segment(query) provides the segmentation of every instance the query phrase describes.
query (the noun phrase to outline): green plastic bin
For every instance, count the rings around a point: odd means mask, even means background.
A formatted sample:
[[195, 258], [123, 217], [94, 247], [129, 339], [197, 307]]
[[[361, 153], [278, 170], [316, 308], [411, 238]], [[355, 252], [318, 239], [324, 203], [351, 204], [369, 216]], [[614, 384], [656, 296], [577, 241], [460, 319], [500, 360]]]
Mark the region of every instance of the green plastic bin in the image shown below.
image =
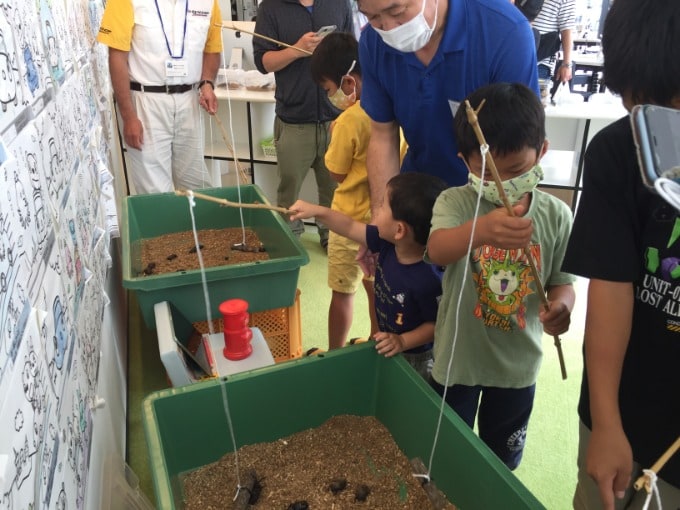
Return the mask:
[[[372, 344], [365, 343], [232, 376], [225, 383], [238, 446], [262, 442], [269, 442], [321, 424], [334, 415], [347, 414], [377, 417], [388, 429], [407, 458], [419, 457], [428, 465], [441, 399], [401, 356], [387, 359], [377, 354]], [[182, 490], [179, 480], [180, 475], [216, 461], [233, 450], [227, 425], [219, 381], [208, 381], [179, 388], [159, 391], [148, 396], [143, 403], [143, 419], [158, 509], [182, 508]], [[444, 492], [450, 501], [462, 509], [539, 509], [544, 507], [448, 406], [444, 413], [431, 475], [438, 488]]]
[[[279, 213], [265, 209], [244, 209], [225, 207], [218, 203], [196, 198], [194, 213], [197, 230], [241, 227], [240, 210], [246, 227], [254, 230], [267, 249], [269, 260], [207, 268], [205, 273], [213, 318], [217, 318], [219, 304], [226, 299], [241, 298], [249, 302], [249, 311], [254, 312], [286, 307], [294, 304], [300, 267], [310, 262], [308, 254]], [[123, 286], [135, 290], [145, 323], [150, 328], [155, 329], [154, 304], [163, 301], [172, 302], [191, 323], [206, 320], [206, 309], [200, 269], [169, 274], [142, 276], [141, 249], [142, 240], [166, 234], [192, 230], [191, 217], [187, 198], [170, 193], [153, 194], [128, 196], [124, 202], [122, 216], [123, 258]], [[240, 189], [240, 203], [270, 203], [257, 185], [242, 185]], [[239, 201], [239, 189], [235, 187], [204, 189], [201, 193], [235, 202]]]

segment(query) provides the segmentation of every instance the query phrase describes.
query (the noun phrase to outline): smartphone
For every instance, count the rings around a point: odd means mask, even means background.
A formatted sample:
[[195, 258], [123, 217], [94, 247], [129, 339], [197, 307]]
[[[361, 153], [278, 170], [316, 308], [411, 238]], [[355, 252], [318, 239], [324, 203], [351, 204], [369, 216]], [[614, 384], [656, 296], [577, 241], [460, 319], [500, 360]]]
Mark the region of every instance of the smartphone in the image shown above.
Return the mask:
[[631, 112], [631, 119], [633, 134], [643, 181], [649, 188], [654, 188], [656, 180], [660, 177], [667, 178], [680, 184], [680, 110], [653, 105], [636, 105]]
[[[212, 352], [207, 350], [202, 334], [185, 318], [171, 302], [168, 302], [170, 312], [171, 326], [174, 341], [180, 347], [184, 357], [185, 363], [192, 371], [195, 378], [211, 377], [216, 375], [215, 370], [211, 362]], [[209, 342], [207, 348], [210, 349]]]
[[329, 26], [324, 26], [319, 29], [316, 33], [316, 36], [321, 37], [323, 37], [322, 38], [331, 33], [337, 29], [337, 25], [327, 25]]

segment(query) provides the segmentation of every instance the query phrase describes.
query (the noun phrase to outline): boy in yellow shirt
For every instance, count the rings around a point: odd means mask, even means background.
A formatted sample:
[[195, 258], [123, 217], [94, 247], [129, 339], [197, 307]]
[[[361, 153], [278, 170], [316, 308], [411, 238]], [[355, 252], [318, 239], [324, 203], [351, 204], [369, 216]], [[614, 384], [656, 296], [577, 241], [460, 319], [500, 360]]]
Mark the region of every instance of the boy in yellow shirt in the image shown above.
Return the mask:
[[[370, 133], [370, 119], [360, 105], [361, 85], [361, 68], [358, 61], [358, 43], [352, 34], [336, 32], [325, 37], [315, 50], [310, 62], [312, 77], [327, 93], [332, 104], [343, 111], [332, 125], [331, 140], [325, 156], [325, 163], [333, 179], [339, 183], [330, 208], [363, 223], [370, 222], [370, 207], [366, 159], [366, 154]], [[364, 276], [356, 258], [359, 247], [358, 243], [330, 231], [328, 249], [328, 283], [332, 291], [328, 322], [329, 350], [345, 346], [353, 317], [354, 296], [361, 284], [367, 293], [371, 322], [371, 334], [378, 332], [374, 309], [373, 278]]]

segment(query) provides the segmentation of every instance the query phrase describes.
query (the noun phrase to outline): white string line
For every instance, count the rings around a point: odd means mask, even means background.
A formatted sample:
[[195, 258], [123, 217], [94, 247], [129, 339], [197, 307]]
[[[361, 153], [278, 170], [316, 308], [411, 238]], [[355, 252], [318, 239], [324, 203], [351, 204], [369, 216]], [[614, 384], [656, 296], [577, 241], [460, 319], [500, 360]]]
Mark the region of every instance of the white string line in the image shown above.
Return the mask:
[[658, 510], [662, 510], [662, 506], [661, 501], [659, 490], [657, 484], [657, 475], [653, 470], [649, 469], [643, 469], [643, 473], [648, 477], [649, 481], [649, 486], [648, 491], [642, 510], [647, 510], [649, 506], [653, 495], [654, 496]]
[[[241, 172], [239, 170], [239, 164], [233, 127], [233, 120], [230, 90], [227, 82], [225, 87], [227, 91], [227, 101], [229, 117], [229, 134], [230, 134], [233, 151], [234, 162], [233, 163], [236, 176], [238, 202], [242, 203], [240, 183]], [[245, 226], [243, 214], [243, 208], [238, 208], [241, 225], [242, 235], [242, 243], [244, 247], [246, 243]], [[226, 58], [223, 46], [223, 59], [226, 63]], [[225, 81], [227, 80], [225, 71]], [[251, 167], [251, 173], [253, 170]]]
[[446, 397], [449, 385], [451, 369], [458, 335], [459, 318], [461, 302], [470, 264], [470, 259], [481, 200], [486, 166], [486, 155], [489, 149], [487, 144], [480, 145], [480, 151], [482, 159], [481, 176], [482, 182], [478, 190], [475, 209], [472, 221], [472, 226], [466, 255], [465, 256], [465, 262], [461, 285], [456, 305], [454, 334], [447, 369], [446, 378], [443, 391], [435, 433], [428, 465], [428, 471], [426, 477], [429, 480], [436, 448], [441, 427], [444, 407], [446, 403]]
[[[194, 195], [192, 190], [188, 190], [186, 194], [188, 200], [194, 240], [200, 268], [204, 297], [206, 305], [207, 319], [209, 326], [210, 334], [213, 334], [210, 300], [207, 287], [207, 281], [205, 275], [205, 269], [202, 255], [198, 238], [193, 208], [195, 207], [195, 202]], [[230, 414], [226, 389], [225, 385], [226, 381], [226, 376], [220, 383], [224, 408], [226, 416], [234, 450], [236, 470], [237, 488], [236, 498], [241, 487], [239, 465], [237, 448], [233, 426]]]
[[208, 293], [207, 282], [205, 275], [205, 268], [197, 233], [194, 213], [195, 201], [193, 191], [187, 190], [187, 196], [189, 205], [189, 209], [192, 225], [192, 230], [195, 246], [200, 268], [203, 291], [206, 308], [206, 315], [210, 331], [210, 334], [213, 334], [212, 325], [211, 311], [210, 298]]

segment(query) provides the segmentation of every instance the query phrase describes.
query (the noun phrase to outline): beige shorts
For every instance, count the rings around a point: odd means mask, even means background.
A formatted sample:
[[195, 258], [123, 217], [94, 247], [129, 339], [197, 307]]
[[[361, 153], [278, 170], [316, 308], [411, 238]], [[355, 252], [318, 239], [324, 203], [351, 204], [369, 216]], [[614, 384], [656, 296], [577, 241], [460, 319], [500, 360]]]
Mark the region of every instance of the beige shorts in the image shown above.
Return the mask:
[[[328, 285], [333, 291], [349, 294], [355, 294], [361, 285], [364, 275], [357, 262], [356, 258], [359, 248], [359, 244], [351, 240], [332, 232], [329, 233], [328, 256]], [[373, 280], [371, 276], [368, 280]]]

